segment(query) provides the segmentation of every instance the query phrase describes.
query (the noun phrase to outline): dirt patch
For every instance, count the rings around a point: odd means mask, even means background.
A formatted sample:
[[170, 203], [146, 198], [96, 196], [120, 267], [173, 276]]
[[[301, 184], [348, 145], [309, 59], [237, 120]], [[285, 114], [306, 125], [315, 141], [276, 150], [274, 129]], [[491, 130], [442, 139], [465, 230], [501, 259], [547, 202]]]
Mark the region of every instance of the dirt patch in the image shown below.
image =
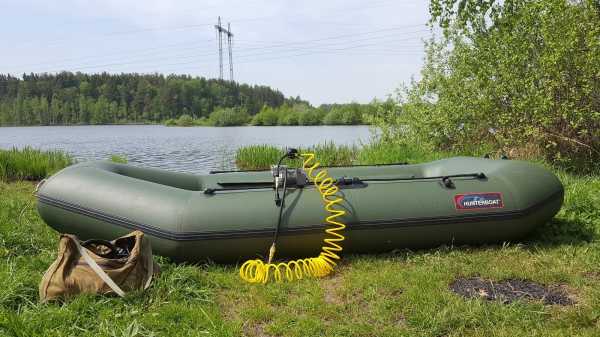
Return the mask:
[[588, 279], [591, 280], [596, 281], [600, 281], [600, 272], [596, 272], [592, 271], [591, 272], [587, 272], [583, 273], [583, 276]]
[[328, 304], [340, 305], [344, 303], [343, 298], [339, 295], [338, 291], [342, 285], [343, 279], [340, 273], [336, 273], [336, 274], [330, 277], [321, 280], [321, 285], [324, 291], [324, 301]]
[[266, 323], [252, 324], [245, 323], [243, 327], [244, 334], [247, 336], [254, 337], [275, 337], [271, 335], [266, 333], [265, 330]]
[[531, 281], [515, 279], [509, 279], [498, 282], [477, 277], [471, 278], [459, 278], [450, 284], [450, 289], [461, 296], [468, 298], [482, 298], [488, 300], [498, 300], [504, 303], [510, 303], [519, 300], [541, 300], [544, 304], [553, 305], [571, 305], [576, 304], [574, 300], [564, 288], [560, 286], [553, 286], [549, 287]]
[[394, 324], [396, 327], [401, 328], [405, 327], [406, 325], [406, 317], [403, 315], [401, 314], [397, 316], [395, 321]]
[[[242, 298], [230, 293], [228, 294], [219, 294], [217, 302], [221, 310], [220, 311], [226, 320], [240, 320], [240, 306], [236, 304], [244, 300]], [[252, 337], [276, 337], [266, 332], [266, 328], [267, 322], [261, 322], [245, 321], [242, 326], [242, 330], [245, 336]]]
[[225, 294], [219, 294], [217, 297], [217, 304], [219, 305], [220, 311], [226, 319], [230, 320], [239, 319], [240, 316], [238, 308], [240, 307], [236, 304], [236, 300], [239, 300], [239, 298], [236, 298], [235, 295]]

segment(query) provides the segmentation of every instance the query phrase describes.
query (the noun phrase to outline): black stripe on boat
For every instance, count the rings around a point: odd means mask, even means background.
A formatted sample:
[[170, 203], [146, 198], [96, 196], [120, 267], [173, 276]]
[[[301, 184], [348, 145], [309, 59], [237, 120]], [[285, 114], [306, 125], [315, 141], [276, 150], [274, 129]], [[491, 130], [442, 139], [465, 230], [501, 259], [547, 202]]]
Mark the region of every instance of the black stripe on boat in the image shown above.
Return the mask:
[[[274, 228], [268, 228], [253, 230], [241, 230], [198, 232], [178, 232], [161, 229], [154, 226], [137, 222], [126, 218], [108, 214], [101, 211], [85, 207], [57, 199], [37, 194], [38, 201], [45, 204], [132, 230], [140, 230], [147, 234], [155, 236], [159, 238], [177, 241], [192, 241], [258, 237], [270, 237], [273, 233]], [[427, 226], [486, 221], [511, 220], [527, 216], [548, 203], [563, 197], [562, 190], [542, 201], [525, 209], [474, 214], [465, 214], [441, 217], [430, 217], [393, 219], [362, 221], [347, 224], [349, 230], [363, 230], [385, 228], [398, 228], [416, 226]], [[315, 232], [322, 232], [324, 224], [319, 224], [292, 228], [281, 228], [280, 235], [307, 234]]]

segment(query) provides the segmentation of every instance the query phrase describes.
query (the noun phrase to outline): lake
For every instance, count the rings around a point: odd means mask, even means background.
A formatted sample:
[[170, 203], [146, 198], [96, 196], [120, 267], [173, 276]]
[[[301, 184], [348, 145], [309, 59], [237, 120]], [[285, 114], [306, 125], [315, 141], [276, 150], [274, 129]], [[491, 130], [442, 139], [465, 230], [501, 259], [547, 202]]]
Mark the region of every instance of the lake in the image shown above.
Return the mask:
[[339, 145], [359, 145], [369, 141], [371, 135], [369, 126], [299, 126], [287, 127], [283, 126], [263, 127], [166, 127], [159, 125], [116, 125], [112, 126], [62, 126], [40, 127], [0, 127], [0, 148], [22, 147], [27, 146], [43, 149], [61, 149], [73, 155], [78, 161], [100, 159], [106, 159], [115, 154], [125, 156], [131, 164], [192, 173], [205, 173], [214, 169], [235, 169], [234, 158], [236, 150], [242, 146], [254, 144], [270, 144], [282, 147], [304, 147], [331, 141]]

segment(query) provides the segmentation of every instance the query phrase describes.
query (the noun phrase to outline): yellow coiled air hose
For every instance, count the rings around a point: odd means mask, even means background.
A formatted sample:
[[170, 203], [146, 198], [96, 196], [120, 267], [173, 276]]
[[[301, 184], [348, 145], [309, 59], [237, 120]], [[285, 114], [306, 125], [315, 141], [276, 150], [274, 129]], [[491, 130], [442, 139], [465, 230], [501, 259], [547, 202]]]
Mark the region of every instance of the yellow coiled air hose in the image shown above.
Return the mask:
[[343, 249], [340, 243], [346, 238], [340, 233], [347, 227], [338, 219], [347, 213], [338, 205], [345, 200], [338, 193], [339, 189], [334, 179], [330, 177], [326, 169], [319, 169], [320, 163], [316, 161], [314, 153], [300, 154], [303, 159], [303, 168], [319, 192], [325, 205], [325, 209], [329, 214], [324, 221], [328, 227], [325, 231], [328, 236], [324, 240], [324, 245], [318, 257], [307, 258], [278, 263], [272, 263], [276, 250], [274, 241], [269, 252], [269, 259], [266, 263], [259, 259], [247, 260], [240, 268], [240, 277], [249, 283], [267, 283], [272, 279], [279, 283], [284, 280], [291, 281], [305, 277], [324, 277], [332, 272], [336, 263], [340, 258], [339, 254]]

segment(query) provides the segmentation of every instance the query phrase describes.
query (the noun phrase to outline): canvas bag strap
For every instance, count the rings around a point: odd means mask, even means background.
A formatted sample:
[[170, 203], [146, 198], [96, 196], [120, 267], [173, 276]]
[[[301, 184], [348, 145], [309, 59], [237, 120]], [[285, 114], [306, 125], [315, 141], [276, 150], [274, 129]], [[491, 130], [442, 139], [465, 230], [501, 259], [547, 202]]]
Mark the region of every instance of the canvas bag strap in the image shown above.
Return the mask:
[[78, 240], [73, 240], [76, 246], [78, 251], [85, 261], [90, 267], [109, 287], [117, 294], [122, 297], [125, 297], [125, 292], [119, 287], [91, 257], [88, 253], [86, 248], [82, 247]]
[[144, 238], [144, 237], [140, 240], [140, 244], [144, 244], [145, 243], [144, 248], [147, 252], [146, 257], [146, 268], [149, 274], [144, 286], [144, 290], [148, 289], [151, 283], [153, 277], [154, 269], [154, 265], [152, 255], [152, 250], [149, 242], [143, 242], [148, 239]]

